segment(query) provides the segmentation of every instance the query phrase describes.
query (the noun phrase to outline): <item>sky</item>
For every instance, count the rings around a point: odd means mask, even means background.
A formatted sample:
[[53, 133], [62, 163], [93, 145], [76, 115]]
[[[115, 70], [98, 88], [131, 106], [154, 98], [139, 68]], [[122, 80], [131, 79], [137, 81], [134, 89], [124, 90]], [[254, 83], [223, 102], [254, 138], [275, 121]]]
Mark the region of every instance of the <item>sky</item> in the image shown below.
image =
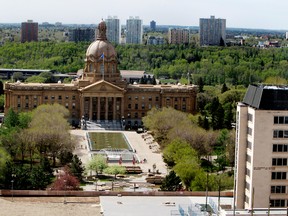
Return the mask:
[[2, 0], [0, 7], [0, 23], [20, 23], [28, 20], [32, 20], [39, 23], [48, 22], [52, 24], [56, 22], [61, 22], [64, 24], [98, 24], [101, 20], [111, 16], [117, 16], [120, 20], [120, 24], [125, 24], [127, 19], [131, 16], [133, 17], [137, 16], [142, 19], [144, 25], [149, 25], [151, 20], [155, 20], [157, 25], [199, 26], [199, 18], [208, 18], [213, 15], [217, 18], [226, 19], [226, 27], [284, 30], [288, 29], [288, 0], [276, 0], [272, 1], [264, 0], [142, 0], [144, 1], [134, 0], [66, 0]]

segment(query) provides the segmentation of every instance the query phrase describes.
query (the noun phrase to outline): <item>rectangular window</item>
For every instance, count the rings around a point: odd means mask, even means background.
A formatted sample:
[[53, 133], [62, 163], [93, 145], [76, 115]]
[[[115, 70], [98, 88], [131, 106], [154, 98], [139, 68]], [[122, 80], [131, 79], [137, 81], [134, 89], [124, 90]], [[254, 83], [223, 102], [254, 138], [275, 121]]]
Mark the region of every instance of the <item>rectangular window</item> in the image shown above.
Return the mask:
[[146, 97], [142, 96], [142, 100], [146, 99], [144, 98]]
[[149, 111], [152, 107], [152, 105], [150, 103], [148, 106]]
[[250, 190], [250, 184], [247, 182], [246, 181], [245, 188], [248, 190]]
[[135, 100], [138, 100], [138, 96], [135, 96]]
[[58, 100], [62, 100], [62, 96], [60, 94], [58, 97]]
[[72, 100], [76, 100], [76, 96], [74, 94], [72, 97]]
[[51, 100], [54, 100], [55, 98], [55, 96], [51, 96]]
[[149, 97], [149, 101], [152, 101], [152, 97], [150, 95]]
[[288, 124], [288, 116], [274, 116], [274, 124]]
[[247, 129], [247, 133], [250, 135], [252, 135], [252, 128], [248, 127]]
[[288, 152], [288, 144], [273, 144], [273, 152]]
[[131, 96], [128, 96], [128, 100], [131, 100]]
[[138, 104], [135, 104], [135, 109], [138, 109]]
[[285, 200], [281, 199], [276, 200], [272, 199], [271, 201], [270, 199], [270, 207], [285, 207]]
[[246, 172], [245, 170], [247, 176], [251, 177], [250, 176], [250, 169], [246, 168]]
[[69, 96], [65, 96], [66, 100], [69, 99]]
[[251, 151], [252, 147], [252, 143], [251, 142], [247, 140], [247, 144], [246, 148], [250, 149]]
[[47, 100], [48, 100], [48, 96], [44, 96], [44, 99]]
[[286, 180], [286, 177], [287, 173], [285, 172], [272, 172], [271, 175], [271, 179], [273, 180], [277, 180], [275, 179], [280, 180]]
[[72, 109], [75, 109], [76, 106], [75, 103], [72, 103]]
[[145, 104], [143, 103], [142, 105], [142, 109], [145, 109]]
[[273, 133], [273, 138], [288, 138], [288, 131], [286, 130], [274, 130]]
[[287, 166], [287, 158], [272, 158], [272, 166]]
[[245, 202], [248, 203], [249, 203], [249, 198], [246, 194], [245, 196]]
[[248, 121], [252, 122], [253, 120], [253, 115], [249, 113], [248, 114]]
[[271, 186], [271, 193], [286, 193], [286, 186]]
[[131, 104], [128, 104], [128, 109], [131, 109]]
[[68, 110], [69, 105], [67, 102], [65, 105], [65, 106]]
[[251, 156], [247, 154], [246, 155], [246, 161], [250, 163], [251, 163]]
[[157, 97], [156, 96], [155, 101], [159, 101], [159, 97]]
[[186, 111], [186, 105], [182, 105], [182, 111]]

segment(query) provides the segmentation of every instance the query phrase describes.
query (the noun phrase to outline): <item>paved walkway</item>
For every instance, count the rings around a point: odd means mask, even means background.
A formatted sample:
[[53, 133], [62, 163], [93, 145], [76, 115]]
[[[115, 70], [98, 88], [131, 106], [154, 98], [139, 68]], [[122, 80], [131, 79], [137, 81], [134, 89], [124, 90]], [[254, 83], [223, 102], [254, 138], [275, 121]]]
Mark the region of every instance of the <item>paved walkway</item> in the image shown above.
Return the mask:
[[[153, 164], [157, 165], [154, 171], [158, 170], [162, 174], [166, 175], [167, 169], [164, 162], [163, 163], [162, 155], [159, 150], [159, 145], [153, 141], [153, 137], [149, 134], [145, 133], [139, 134], [134, 131], [118, 131], [124, 133], [131, 146], [136, 152], [139, 161], [140, 161], [139, 165], [144, 173], [148, 172], [148, 168], [152, 173], [153, 169]], [[71, 130], [71, 134], [77, 139], [76, 142], [77, 144], [74, 153], [78, 155], [84, 165], [88, 162], [92, 152], [90, 152], [88, 146], [88, 142], [86, 138], [86, 134], [87, 130]], [[123, 163], [124, 166], [128, 166], [132, 165], [132, 163]], [[97, 131], [89, 130], [89, 132], [100, 132], [102, 131]], [[143, 161], [145, 158], [147, 162], [143, 163]]]

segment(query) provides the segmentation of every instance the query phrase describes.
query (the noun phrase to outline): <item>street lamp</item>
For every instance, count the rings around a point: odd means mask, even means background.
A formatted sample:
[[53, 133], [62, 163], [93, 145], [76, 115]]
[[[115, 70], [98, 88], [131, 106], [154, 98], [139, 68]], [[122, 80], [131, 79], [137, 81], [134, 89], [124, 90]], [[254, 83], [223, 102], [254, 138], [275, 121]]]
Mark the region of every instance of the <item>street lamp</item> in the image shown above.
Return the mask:
[[95, 191], [97, 191], [97, 180], [99, 180], [95, 177], [93, 177], [94, 182], [95, 186]]
[[66, 179], [62, 182], [64, 182], [64, 202], [62, 203], [67, 204], [66, 199], [66, 184], [67, 180]]
[[14, 179], [16, 176], [16, 174], [12, 174], [11, 176], [12, 176], [11, 184], [12, 194], [11, 193], [12, 197], [12, 203], [14, 200], [13, 201], [14, 196], [13, 192], [14, 186], [13, 188], [14, 184]]

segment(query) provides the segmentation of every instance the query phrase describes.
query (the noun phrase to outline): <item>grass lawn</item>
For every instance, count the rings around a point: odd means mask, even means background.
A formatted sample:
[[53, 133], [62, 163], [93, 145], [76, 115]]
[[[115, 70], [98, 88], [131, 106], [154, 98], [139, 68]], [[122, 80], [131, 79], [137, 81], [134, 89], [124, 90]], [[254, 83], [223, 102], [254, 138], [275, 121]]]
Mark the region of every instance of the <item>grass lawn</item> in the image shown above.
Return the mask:
[[126, 141], [125, 136], [123, 133], [115, 132], [116, 133], [98, 132], [88, 132], [89, 134], [90, 139], [92, 147], [92, 150], [99, 150], [107, 148], [120, 149], [126, 149], [130, 150], [131, 149], [129, 145]]

